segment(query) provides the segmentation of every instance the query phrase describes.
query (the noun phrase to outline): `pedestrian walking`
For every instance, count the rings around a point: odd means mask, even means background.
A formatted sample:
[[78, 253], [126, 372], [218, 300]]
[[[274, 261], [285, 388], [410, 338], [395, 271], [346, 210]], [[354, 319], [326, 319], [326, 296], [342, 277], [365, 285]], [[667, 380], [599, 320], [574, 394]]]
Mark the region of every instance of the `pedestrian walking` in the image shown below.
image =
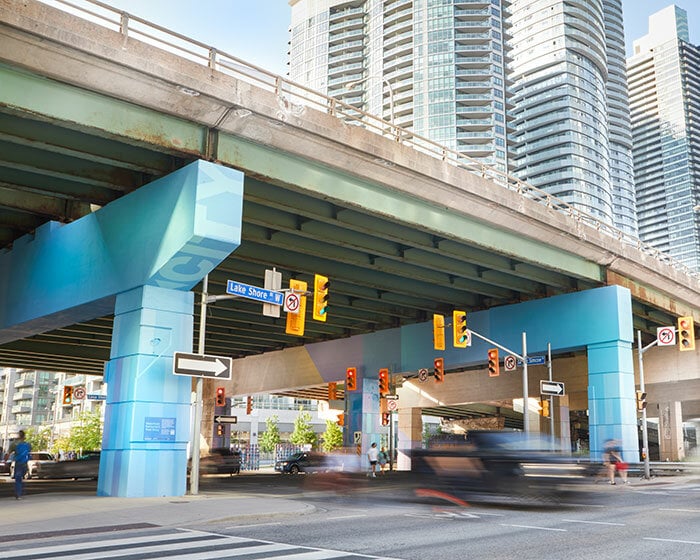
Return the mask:
[[388, 453], [386, 452], [386, 448], [382, 447], [380, 451], [378, 456], [379, 470], [381, 474], [385, 474], [385, 468], [389, 461]]
[[20, 429], [17, 440], [13, 444], [11, 448], [13, 456], [14, 464], [15, 496], [17, 500], [23, 499], [24, 479], [26, 473], [31, 450], [31, 445], [25, 441], [25, 432]]
[[376, 443], [372, 443], [370, 448], [367, 454], [370, 465], [370, 472], [367, 476], [376, 477], [376, 469], [378, 461], [379, 455], [379, 451]]
[[628, 464], [622, 460], [622, 451], [617, 440], [609, 439], [604, 443], [604, 462], [607, 469], [609, 484], [615, 485], [615, 474], [619, 473], [621, 479], [624, 484], [628, 484], [627, 475]]

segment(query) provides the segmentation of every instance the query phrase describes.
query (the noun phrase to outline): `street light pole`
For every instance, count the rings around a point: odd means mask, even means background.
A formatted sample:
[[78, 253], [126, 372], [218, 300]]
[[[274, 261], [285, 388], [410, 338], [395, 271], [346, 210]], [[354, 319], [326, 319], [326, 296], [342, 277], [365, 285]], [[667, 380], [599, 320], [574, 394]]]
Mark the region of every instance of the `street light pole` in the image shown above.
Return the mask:
[[366, 82], [370, 79], [380, 79], [387, 88], [389, 93], [390, 118], [390, 122], [392, 129], [395, 127], [394, 96], [394, 91], [392, 86], [390, 82], [385, 78], [380, 76], [371, 75], [367, 77], [360, 80], [354, 81], [346, 85], [347, 89], [352, 89]]

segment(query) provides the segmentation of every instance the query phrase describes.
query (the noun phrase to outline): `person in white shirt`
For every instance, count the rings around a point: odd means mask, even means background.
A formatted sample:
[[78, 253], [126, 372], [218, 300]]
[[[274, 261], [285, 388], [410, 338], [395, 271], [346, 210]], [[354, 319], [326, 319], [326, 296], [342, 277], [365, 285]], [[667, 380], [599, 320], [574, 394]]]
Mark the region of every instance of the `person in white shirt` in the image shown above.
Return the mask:
[[370, 448], [367, 453], [368, 459], [370, 464], [371, 472], [369, 476], [376, 477], [376, 468], [378, 461], [379, 452], [377, 448], [377, 443], [372, 443]]

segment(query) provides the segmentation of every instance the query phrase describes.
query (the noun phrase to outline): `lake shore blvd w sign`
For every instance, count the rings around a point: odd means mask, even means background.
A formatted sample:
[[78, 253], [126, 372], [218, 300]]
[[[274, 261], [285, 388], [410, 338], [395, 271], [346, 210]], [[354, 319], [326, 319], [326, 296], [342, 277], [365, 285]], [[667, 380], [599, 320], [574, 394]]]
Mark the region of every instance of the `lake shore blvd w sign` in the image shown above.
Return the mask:
[[283, 305], [284, 296], [284, 292], [262, 288], [231, 280], [227, 280], [227, 284], [226, 293], [229, 294], [270, 304], [279, 305]]
[[194, 377], [203, 377], [230, 380], [232, 375], [232, 358], [219, 356], [187, 353], [175, 352], [173, 362], [173, 374], [178, 375], [184, 375]]

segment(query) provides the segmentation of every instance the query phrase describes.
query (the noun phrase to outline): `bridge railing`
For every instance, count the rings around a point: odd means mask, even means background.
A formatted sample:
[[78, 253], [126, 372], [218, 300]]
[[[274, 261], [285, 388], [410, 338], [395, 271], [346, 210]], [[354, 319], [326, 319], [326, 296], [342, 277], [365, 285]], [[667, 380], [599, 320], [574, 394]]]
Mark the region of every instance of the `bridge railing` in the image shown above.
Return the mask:
[[565, 214], [577, 221], [640, 251], [691, 276], [700, 278], [699, 274], [680, 261], [652, 246], [644, 243], [638, 238], [528, 183], [461, 153], [339, 100], [282, 77], [206, 44], [110, 6], [98, 0], [40, 0], [43, 2], [118, 32], [123, 36], [125, 48], [130, 38], [147, 43], [212, 69], [232, 76], [264, 90], [273, 92], [279, 97], [280, 109], [277, 116], [282, 120], [303, 114], [308, 107], [336, 116], [350, 126], [359, 126], [441, 160], [448, 164], [465, 169], [547, 207]]

